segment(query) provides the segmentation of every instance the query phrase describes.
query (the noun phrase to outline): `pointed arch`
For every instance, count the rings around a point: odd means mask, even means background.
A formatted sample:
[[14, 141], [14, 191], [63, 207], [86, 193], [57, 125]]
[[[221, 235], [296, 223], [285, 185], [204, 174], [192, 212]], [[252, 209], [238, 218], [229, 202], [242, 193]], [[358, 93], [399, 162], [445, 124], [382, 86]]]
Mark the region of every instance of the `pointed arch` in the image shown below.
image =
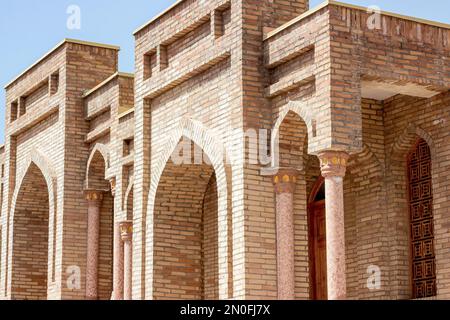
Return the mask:
[[12, 200], [11, 217], [13, 216], [14, 210], [14, 206], [16, 202], [22, 183], [32, 164], [36, 165], [42, 173], [45, 179], [48, 188], [49, 196], [49, 201], [54, 205], [53, 210], [57, 209], [56, 208], [56, 193], [57, 175], [55, 170], [53, 166], [47, 158], [40, 152], [37, 149], [33, 148], [30, 152], [26, 158], [26, 161], [22, 171], [18, 175], [16, 186], [13, 195]]
[[[227, 299], [229, 294], [228, 281], [229, 276], [228, 263], [229, 256], [228, 239], [228, 218], [230, 209], [228, 203], [228, 180], [227, 174], [229, 168], [226, 164], [227, 155], [225, 147], [219, 137], [210, 129], [206, 127], [199, 122], [190, 118], [183, 118], [178, 125], [170, 132], [162, 150], [157, 157], [158, 161], [152, 168], [151, 180], [147, 206], [146, 233], [146, 241], [147, 256], [153, 256], [153, 215], [158, 187], [165, 168], [180, 141], [184, 137], [189, 139], [202, 149], [208, 158], [215, 173], [216, 177], [218, 204], [218, 215], [217, 220], [218, 224], [219, 266], [219, 295], [221, 299]], [[148, 288], [152, 288], [153, 274], [153, 264], [147, 262], [147, 267], [146, 281]]]
[[[57, 176], [55, 171], [47, 158], [37, 150], [33, 148], [27, 156], [25, 162], [24, 169], [18, 173], [17, 183], [13, 194], [9, 219], [9, 240], [11, 247], [8, 257], [9, 265], [6, 280], [11, 289], [10, 295], [19, 299], [35, 298], [40, 299], [46, 299], [50, 287], [55, 276], [56, 243], [57, 209]], [[36, 288], [31, 291], [15, 291], [14, 287], [17, 281], [29, 281], [32, 273], [37, 280]], [[32, 252], [36, 250], [33, 258], [35, 262], [33, 266], [36, 270], [30, 268], [25, 256], [27, 252]], [[28, 273], [22, 273], [20, 278], [15, 279], [15, 272], [16, 264], [26, 269]], [[29, 235], [23, 233], [24, 230], [33, 234], [32, 242], [28, 243]], [[18, 255], [14, 254], [18, 249], [22, 253]], [[26, 248], [20, 247], [19, 243], [25, 245]], [[15, 235], [15, 231], [20, 231]]]
[[[280, 130], [283, 123], [289, 115], [293, 113], [298, 116], [301, 120], [305, 124], [308, 137], [312, 137], [313, 130], [313, 126], [310, 112], [306, 104], [302, 104], [298, 102], [291, 101], [281, 110], [273, 128], [272, 132], [271, 141], [272, 167], [279, 167], [279, 140]], [[309, 143], [308, 148], [309, 150]]]
[[104, 177], [106, 180], [107, 173], [110, 166], [110, 154], [109, 150], [107, 146], [101, 143], [97, 143], [92, 149], [86, 165], [85, 182], [85, 187], [88, 188], [90, 187], [89, 174], [91, 166], [95, 159], [97, 154], [101, 155], [104, 161], [104, 165], [105, 177]]
[[[349, 174], [353, 175], [358, 174], [365, 174], [375, 179], [379, 180], [384, 177], [384, 171], [383, 166], [377, 156], [373, 153], [371, 149], [368, 145], [364, 143], [361, 152], [351, 155], [349, 160], [348, 167]], [[365, 172], [361, 172], [361, 168], [365, 169]]]
[[173, 129], [166, 141], [164, 150], [159, 153], [161, 154], [157, 157], [159, 160], [156, 165], [152, 167], [154, 174], [152, 174], [152, 181], [158, 181], [161, 176], [167, 162], [173, 153], [181, 138], [185, 137], [196, 143], [205, 153], [209, 158], [215, 170], [217, 170], [225, 172], [225, 163], [227, 156], [224, 145], [219, 137], [211, 130], [205, 127], [198, 121], [188, 118], [183, 118], [175, 129]]
[[27, 156], [25, 164], [23, 167], [24, 169], [19, 173], [15, 189], [12, 198], [10, 213], [10, 234], [12, 239], [12, 229], [13, 225], [15, 208], [17, 200], [19, 194], [25, 178], [27, 174], [30, 170], [33, 164], [39, 169], [43, 176], [45, 180], [48, 190], [50, 207], [49, 210], [50, 217], [55, 217], [55, 213], [57, 212], [57, 175], [55, 169], [46, 156], [45, 156], [40, 152], [37, 149], [33, 148]]
[[430, 148], [432, 160], [436, 159], [435, 158], [435, 148], [433, 140], [430, 134], [419, 126], [415, 124], [411, 123], [405, 128], [400, 136], [396, 140], [392, 146], [388, 155], [392, 160], [399, 160], [403, 161], [415, 143], [418, 137], [419, 137], [425, 140]]
[[324, 188], [325, 179], [324, 178], [322, 175], [320, 175], [314, 185], [308, 197], [308, 205], [316, 201], [317, 196], [321, 191], [322, 188]]

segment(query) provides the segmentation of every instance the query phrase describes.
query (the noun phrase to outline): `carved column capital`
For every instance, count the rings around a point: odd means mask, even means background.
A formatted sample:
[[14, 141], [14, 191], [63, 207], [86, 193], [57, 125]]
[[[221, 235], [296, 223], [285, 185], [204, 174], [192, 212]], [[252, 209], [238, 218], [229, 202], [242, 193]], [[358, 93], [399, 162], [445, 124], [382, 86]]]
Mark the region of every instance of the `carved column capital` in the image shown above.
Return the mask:
[[133, 222], [131, 221], [124, 221], [120, 223], [120, 232], [122, 241], [127, 242], [125, 241], [130, 241], [132, 240], [133, 226]]
[[104, 191], [98, 190], [89, 189], [84, 191], [85, 198], [90, 205], [100, 206], [101, 202], [103, 201]]
[[294, 193], [296, 185], [298, 173], [298, 170], [290, 168], [279, 168], [274, 172], [272, 180], [275, 188], [275, 193], [279, 194], [284, 193]]
[[321, 171], [324, 178], [333, 176], [338, 177], [343, 177], [345, 176], [349, 155], [348, 153], [339, 151], [326, 151], [319, 154], [318, 156], [320, 160]]
[[109, 180], [110, 184], [111, 192], [112, 196], [115, 197], [116, 191], [116, 178], [114, 177]]

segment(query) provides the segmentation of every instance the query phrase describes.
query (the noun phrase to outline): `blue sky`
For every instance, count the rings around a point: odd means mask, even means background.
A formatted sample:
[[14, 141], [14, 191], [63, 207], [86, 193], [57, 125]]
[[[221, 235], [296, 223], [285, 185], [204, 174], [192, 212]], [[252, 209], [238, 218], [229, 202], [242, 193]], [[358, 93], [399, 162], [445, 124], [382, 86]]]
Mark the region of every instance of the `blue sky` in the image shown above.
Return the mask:
[[[64, 38], [71, 38], [113, 44], [121, 46], [120, 59], [120, 71], [133, 72], [134, 66], [134, 45], [132, 33], [135, 29], [174, 3], [175, 0], [28, 0], [1, 0], [0, 5], [0, 41], [1, 45], [0, 56], [0, 84], [1, 88], [0, 101], [0, 143], [3, 143], [5, 99], [3, 87], [7, 83], [51, 49]], [[449, 23], [450, 1], [446, 0], [351, 0], [342, 1], [365, 6], [377, 5], [383, 10]], [[77, 5], [81, 11], [81, 28], [77, 30], [68, 30], [67, 25], [67, 8], [72, 5]], [[310, 0], [311, 7], [319, 4], [323, 0]]]

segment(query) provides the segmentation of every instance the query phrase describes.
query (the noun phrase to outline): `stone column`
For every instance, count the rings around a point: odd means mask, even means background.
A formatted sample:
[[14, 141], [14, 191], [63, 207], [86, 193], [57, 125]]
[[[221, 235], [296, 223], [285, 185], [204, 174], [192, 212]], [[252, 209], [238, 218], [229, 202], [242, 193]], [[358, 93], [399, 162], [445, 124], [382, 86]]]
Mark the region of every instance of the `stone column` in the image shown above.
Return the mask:
[[133, 221], [125, 221], [120, 223], [121, 238], [124, 243], [124, 300], [132, 300], [132, 235]]
[[[113, 287], [112, 300], [123, 300], [123, 242], [121, 241], [120, 226], [120, 222], [114, 222], [118, 219], [114, 211], [113, 215], [114, 219], [113, 242]], [[110, 179], [111, 194], [115, 199], [116, 193], [116, 178], [114, 177]]]
[[112, 300], [123, 300], [123, 270], [123, 243], [121, 239], [120, 223], [116, 222], [114, 225], [114, 235], [113, 244], [114, 248], [113, 251], [114, 255], [113, 262], [113, 295]]
[[98, 269], [99, 247], [99, 237], [100, 209], [103, 198], [103, 191], [93, 190], [86, 190], [85, 193], [86, 199], [88, 203], [88, 223], [87, 246], [86, 284], [86, 299], [91, 300], [98, 300]]
[[278, 297], [279, 300], [295, 300], [295, 284], [294, 261], [294, 229], [293, 208], [294, 194], [297, 178], [297, 170], [291, 169], [279, 169], [273, 177], [273, 181], [276, 195], [276, 228], [277, 250], [277, 267]]
[[341, 300], [346, 299], [346, 267], [345, 244], [344, 209], [343, 182], [343, 178], [346, 172], [346, 167], [349, 156], [346, 152], [342, 152], [326, 151], [318, 155], [321, 163], [321, 171], [325, 181], [326, 225], [327, 269], [328, 300]]

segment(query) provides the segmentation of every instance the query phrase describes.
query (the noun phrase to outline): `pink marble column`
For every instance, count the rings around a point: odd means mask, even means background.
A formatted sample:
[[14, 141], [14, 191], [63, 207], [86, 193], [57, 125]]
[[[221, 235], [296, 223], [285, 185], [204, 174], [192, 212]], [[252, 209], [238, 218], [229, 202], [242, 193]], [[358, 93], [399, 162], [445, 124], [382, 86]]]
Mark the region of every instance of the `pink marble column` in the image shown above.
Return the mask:
[[124, 243], [124, 300], [132, 300], [132, 231], [133, 225], [132, 221], [125, 221], [121, 223], [120, 222], [121, 238]]
[[[111, 300], [123, 300], [123, 243], [121, 240], [120, 227], [120, 223], [116, 222], [114, 223], [113, 238], [113, 290]], [[114, 198], [116, 194], [116, 178], [114, 177], [110, 179], [110, 183], [111, 193]], [[114, 220], [116, 220], [116, 214], [113, 212]]]
[[344, 209], [343, 184], [343, 178], [346, 172], [346, 167], [349, 155], [344, 152], [327, 151], [319, 154], [322, 174], [325, 179], [326, 227], [327, 266], [328, 300], [342, 300], [346, 299], [346, 267], [345, 244]]
[[124, 273], [123, 252], [124, 248], [123, 243], [121, 236], [120, 223], [118, 222], [114, 224], [114, 235], [113, 244], [114, 248], [113, 250], [114, 254], [113, 265], [113, 295], [112, 300], [123, 300], [123, 292], [124, 288], [123, 287], [124, 283], [123, 274]]
[[294, 229], [293, 208], [294, 194], [296, 182], [297, 171], [292, 169], [279, 169], [273, 177], [273, 181], [276, 195], [276, 227], [277, 249], [277, 267], [278, 297], [279, 300], [295, 300], [295, 283], [294, 260]]
[[86, 190], [85, 194], [88, 205], [88, 223], [87, 246], [87, 255], [86, 278], [86, 299], [91, 300], [98, 300], [98, 268], [99, 246], [99, 233], [100, 213], [100, 209], [103, 198], [103, 191], [93, 190]]

